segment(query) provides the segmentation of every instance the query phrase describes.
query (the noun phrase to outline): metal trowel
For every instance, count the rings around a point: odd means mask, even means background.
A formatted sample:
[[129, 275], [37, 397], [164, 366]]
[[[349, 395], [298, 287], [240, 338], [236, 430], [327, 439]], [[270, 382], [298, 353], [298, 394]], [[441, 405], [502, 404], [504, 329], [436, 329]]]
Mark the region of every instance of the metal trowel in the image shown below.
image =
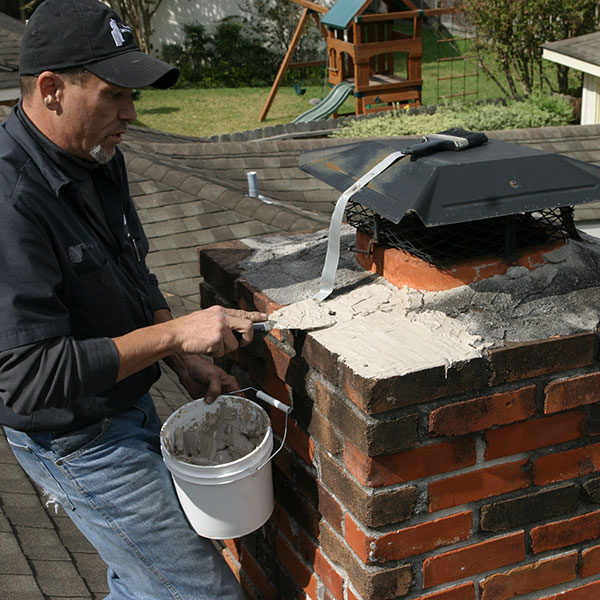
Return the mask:
[[273, 329], [294, 329], [307, 331], [326, 328], [335, 325], [337, 321], [334, 313], [312, 298], [310, 298], [283, 307], [275, 311], [269, 316], [269, 320], [254, 324], [253, 330], [267, 332]]

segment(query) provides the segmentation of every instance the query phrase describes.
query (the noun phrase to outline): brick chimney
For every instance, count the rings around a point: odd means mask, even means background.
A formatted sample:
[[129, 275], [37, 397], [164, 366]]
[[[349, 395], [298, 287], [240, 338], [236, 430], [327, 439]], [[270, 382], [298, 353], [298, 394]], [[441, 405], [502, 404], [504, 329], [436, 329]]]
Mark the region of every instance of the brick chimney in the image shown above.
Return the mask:
[[[393, 319], [389, 328], [365, 315], [367, 337], [336, 345], [333, 331], [273, 331], [239, 351], [227, 365], [241, 382], [253, 384], [292, 406], [285, 447], [273, 461], [276, 509], [265, 526], [245, 538], [225, 541], [223, 553], [240, 579], [249, 599], [376, 600], [501, 600], [518, 597], [540, 600], [590, 600], [600, 597], [600, 379], [596, 325], [598, 321], [598, 245], [570, 242], [517, 256], [516, 263], [489, 266], [486, 279], [464, 275], [468, 269], [480, 276], [487, 261], [461, 264], [459, 274], [439, 281], [440, 270], [410, 263], [406, 256], [359, 258], [364, 267], [388, 276], [400, 289], [389, 294], [399, 302], [378, 316]], [[286, 297], [286, 264], [297, 264], [298, 256], [247, 263], [257, 254], [256, 245], [238, 241], [201, 250], [201, 305], [221, 304], [270, 312], [301, 297], [295, 289]], [[386, 283], [357, 269], [357, 282], [339, 285], [334, 299], [337, 308], [356, 288], [364, 292]], [[273, 430], [280, 441], [285, 426], [282, 412], [271, 410]], [[294, 239], [309, 248], [316, 234], [307, 234]], [[321, 252], [311, 268], [315, 279], [320, 272]], [[520, 266], [513, 276], [503, 275], [510, 266]]]

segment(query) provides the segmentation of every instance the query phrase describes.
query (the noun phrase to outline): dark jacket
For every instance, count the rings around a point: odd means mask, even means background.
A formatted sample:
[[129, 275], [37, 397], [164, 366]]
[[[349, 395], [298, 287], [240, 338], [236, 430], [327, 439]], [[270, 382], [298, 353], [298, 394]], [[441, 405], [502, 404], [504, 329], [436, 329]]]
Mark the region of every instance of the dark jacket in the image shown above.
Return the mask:
[[156, 364], [115, 384], [119, 363], [116, 349], [110, 338], [153, 324], [154, 310], [167, 307], [156, 281], [145, 265], [148, 243], [130, 196], [123, 157], [118, 148], [111, 162], [94, 169], [90, 176], [104, 210], [104, 223], [84, 196], [82, 182], [68, 176], [28, 130], [16, 107], [0, 129], [0, 424], [27, 432], [71, 430], [121, 411], [147, 391], [160, 374]]

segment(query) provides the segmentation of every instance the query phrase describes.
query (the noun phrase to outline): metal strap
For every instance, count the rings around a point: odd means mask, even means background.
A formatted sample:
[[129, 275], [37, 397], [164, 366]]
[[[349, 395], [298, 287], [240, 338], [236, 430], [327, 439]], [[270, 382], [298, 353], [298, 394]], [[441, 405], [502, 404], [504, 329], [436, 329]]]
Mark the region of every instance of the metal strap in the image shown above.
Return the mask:
[[398, 159], [406, 156], [405, 151], [398, 151], [388, 155], [341, 194], [336, 203], [330, 223], [326, 256], [324, 266], [322, 271], [319, 291], [313, 297], [316, 301], [320, 302], [329, 296], [333, 290], [335, 277], [339, 263], [340, 247], [341, 226], [347, 203], [353, 195], [359, 191], [373, 179], [386, 169]]

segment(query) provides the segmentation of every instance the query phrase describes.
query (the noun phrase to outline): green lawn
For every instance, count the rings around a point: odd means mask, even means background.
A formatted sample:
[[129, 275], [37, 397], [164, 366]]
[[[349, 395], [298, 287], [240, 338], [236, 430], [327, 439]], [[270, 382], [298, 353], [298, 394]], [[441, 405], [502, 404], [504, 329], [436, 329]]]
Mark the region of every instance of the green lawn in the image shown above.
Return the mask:
[[[202, 137], [217, 134], [248, 130], [292, 121], [297, 116], [312, 107], [307, 101], [314, 97], [323, 97], [324, 90], [322, 86], [307, 87], [305, 95], [297, 95], [293, 87], [281, 87], [265, 121], [260, 122], [259, 118], [269, 93], [269, 88], [225, 88], [161, 90], [145, 89], [136, 103], [138, 118], [137, 124], [168, 132]], [[354, 99], [352, 98], [342, 107], [343, 111], [354, 112]]]
[[[327, 85], [307, 86], [305, 95], [297, 95], [292, 86], [283, 86], [279, 89], [266, 120], [260, 123], [259, 118], [269, 94], [269, 88], [213, 88], [203, 89], [143, 90], [136, 104], [138, 115], [137, 124], [168, 132], [201, 137], [254, 129], [272, 125], [287, 123], [311, 107], [308, 101], [312, 98], [322, 98], [330, 91]], [[454, 94], [458, 100], [470, 100], [496, 98], [503, 95], [497, 85], [481, 73], [476, 76], [462, 77], [478, 72], [477, 63], [474, 57], [464, 60], [438, 60], [458, 55], [470, 56], [469, 41], [460, 39], [452, 43], [438, 42], [439, 36], [431, 30], [423, 28], [423, 53], [422, 74], [423, 79], [422, 102], [426, 105], [444, 102], [444, 98]], [[354, 114], [356, 100], [351, 96], [340, 109], [340, 114]], [[399, 58], [397, 71], [401, 72], [402, 66]]]

